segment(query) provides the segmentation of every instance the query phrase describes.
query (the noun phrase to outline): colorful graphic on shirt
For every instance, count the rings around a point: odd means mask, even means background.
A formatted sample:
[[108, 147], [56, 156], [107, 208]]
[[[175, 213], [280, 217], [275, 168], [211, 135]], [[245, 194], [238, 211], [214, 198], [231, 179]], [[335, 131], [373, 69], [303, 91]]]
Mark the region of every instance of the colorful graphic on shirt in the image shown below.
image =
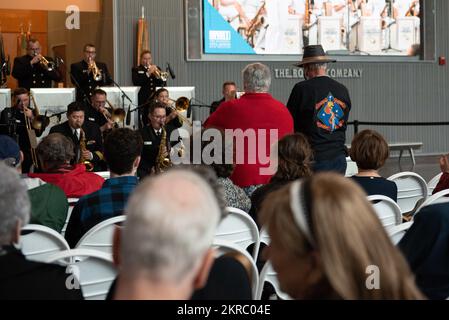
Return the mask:
[[334, 97], [332, 93], [329, 93], [327, 97], [319, 102], [314, 109], [318, 110], [317, 115], [318, 120], [317, 125], [318, 127], [328, 131], [332, 132], [344, 126], [345, 123], [344, 116], [345, 109], [347, 108], [346, 104], [342, 101]]

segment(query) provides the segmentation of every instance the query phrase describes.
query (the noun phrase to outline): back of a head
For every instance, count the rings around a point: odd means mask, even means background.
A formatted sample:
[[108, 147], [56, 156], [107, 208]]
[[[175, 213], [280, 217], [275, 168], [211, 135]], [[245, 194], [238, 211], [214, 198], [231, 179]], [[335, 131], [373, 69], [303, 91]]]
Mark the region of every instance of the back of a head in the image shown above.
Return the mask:
[[300, 133], [297, 133], [285, 136], [278, 142], [278, 168], [274, 177], [280, 179], [289, 181], [304, 177], [309, 177], [312, 173], [311, 166], [312, 154], [312, 150], [306, 137]]
[[350, 155], [351, 159], [356, 163], [359, 169], [366, 170], [376, 170], [383, 166], [389, 155], [389, 149], [388, 144], [381, 134], [373, 130], [366, 129], [356, 134], [353, 139], [351, 144]]
[[[286, 251], [298, 256], [308, 252], [318, 251], [322, 272], [334, 296], [345, 299], [417, 299], [423, 297], [414, 284], [413, 276], [405, 260], [389, 238], [361, 188], [350, 180], [333, 173], [320, 173], [302, 181], [293, 183], [299, 185], [299, 193], [292, 198], [292, 185], [287, 186], [269, 195], [263, 204], [262, 223], [268, 226], [271, 235], [276, 235]], [[373, 269], [380, 270], [379, 279], [379, 289], [368, 288], [368, 277]], [[291, 206], [294, 200], [301, 209], [308, 232], [304, 231], [298, 222], [298, 213]], [[309, 288], [309, 293], [314, 290]]]
[[107, 136], [105, 140], [104, 147], [105, 158], [110, 171], [116, 174], [121, 175], [131, 173], [135, 159], [141, 155], [143, 142], [139, 133], [128, 128], [119, 128], [111, 131]]
[[254, 93], [259, 93], [268, 92], [270, 88], [271, 82], [271, 73], [269, 68], [265, 65], [261, 63], [253, 63], [246, 66], [242, 71], [243, 75], [243, 83], [245, 92]]
[[212, 190], [202, 178], [188, 170], [171, 170], [163, 174], [144, 180], [137, 188], [129, 200], [126, 211], [127, 219], [124, 230], [121, 251], [123, 272], [128, 277], [145, 277], [151, 281], [158, 282], [178, 283], [193, 272], [199, 261], [210, 247], [220, 215], [220, 210]]
[[22, 226], [26, 225], [29, 221], [30, 215], [30, 204], [26, 185], [21, 180], [17, 171], [9, 167], [3, 163], [0, 163], [0, 245], [7, 245], [11, 243], [12, 236], [16, 230], [17, 222], [20, 221]]
[[20, 152], [20, 148], [16, 141], [10, 137], [6, 135], [0, 135], [0, 161], [3, 162], [9, 166], [14, 167], [16, 167], [20, 165], [20, 159], [21, 157]]
[[74, 150], [72, 141], [63, 135], [59, 133], [53, 133], [42, 139], [37, 148], [37, 153], [43, 165], [43, 170], [44, 168], [46, 172], [55, 169], [62, 165], [68, 163], [75, 157]]

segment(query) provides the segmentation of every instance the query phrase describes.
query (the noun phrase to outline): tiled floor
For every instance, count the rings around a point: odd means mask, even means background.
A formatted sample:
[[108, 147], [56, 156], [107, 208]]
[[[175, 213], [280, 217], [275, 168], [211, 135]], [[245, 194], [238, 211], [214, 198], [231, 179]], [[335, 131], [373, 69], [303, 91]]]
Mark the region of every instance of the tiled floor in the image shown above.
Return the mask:
[[436, 175], [440, 173], [439, 162], [439, 156], [415, 156], [416, 164], [414, 167], [410, 157], [404, 154], [399, 165], [399, 158], [392, 158], [388, 159], [384, 167], [380, 169], [380, 173], [383, 177], [387, 178], [392, 175], [399, 172], [407, 171], [411, 171], [417, 173], [423, 177], [427, 182]]

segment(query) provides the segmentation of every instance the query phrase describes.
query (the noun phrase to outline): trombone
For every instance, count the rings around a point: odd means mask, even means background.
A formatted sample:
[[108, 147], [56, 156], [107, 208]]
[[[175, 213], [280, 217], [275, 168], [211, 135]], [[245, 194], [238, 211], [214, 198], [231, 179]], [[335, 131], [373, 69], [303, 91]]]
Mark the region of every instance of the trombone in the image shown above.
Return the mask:
[[114, 107], [109, 100], [106, 100], [107, 104], [109, 104], [110, 108], [105, 108], [105, 110], [103, 114], [106, 119], [106, 120], [114, 122], [114, 123], [117, 127], [119, 123], [123, 123], [124, 120], [126, 116], [126, 111], [122, 108], [114, 108]]
[[[192, 122], [185, 116], [179, 113], [188, 110], [190, 106], [190, 100], [186, 97], [181, 97], [176, 100], [169, 98], [168, 99], [173, 102], [175, 102], [170, 105], [168, 105], [169, 108], [173, 110], [178, 112], [178, 117], [183, 121], [181, 122], [185, 122], [190, 126], [192, 126]], [[175, 106], [172, 105], [174, 104]]]

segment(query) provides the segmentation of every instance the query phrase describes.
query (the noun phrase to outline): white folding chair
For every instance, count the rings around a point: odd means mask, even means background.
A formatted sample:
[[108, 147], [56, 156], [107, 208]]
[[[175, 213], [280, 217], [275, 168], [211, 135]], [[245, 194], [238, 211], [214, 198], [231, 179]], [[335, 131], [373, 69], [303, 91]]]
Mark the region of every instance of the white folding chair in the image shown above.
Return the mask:
[[431, 196], [433, 192], [433, 191], [436, 187], [442, 175], [442, 173], [440, 173], [435, 176], [427, 183], [428, 191], [428, 195]]
[[269, 245], [270, 242], [270, 238], [267, 230], [266, 227], [263, 226], [260, 231], [260, 241], [261, 245], [263, 242], [265, 245]]
[[357, 165], [350, 157], [346, 157], [347, 166], [345, 174], [345, 177], [350, 177], [355, 175], [358, 174], [358, 169]]
[[99, 172], [92, 172], [94, 173], [105, 179], [105, 180], [110, 178], [110, 172], [108, 171], [103, 171]]
[[215, 235], [215, 239], [220, 240], [226, 240], [239, 245], [241, 248], [246, 249], [249, 245], [254, 244], [253, 254], [252, 255], [255, 262], [256, 260], [260, 245], [259, 240], [259, 231], [255, 222], [247, 213], [240, 209], [231, 207], [226, 208], [228, 214], [219, 224]]
[[401, 239], [402, 239], [406, 232], [411, 226], [413, 223], [413, 221], [409, 221], [401, 224], [400, 225], [392, 226], [388, 228], [386, 228], [387, 233], [389, 236], [391, 240], [394, 245], [397, 245]]
[[279, 282], [277, 278], [277, 274], [276, 273], [272, 267], [271, 262], [268, 260], [265, 264], [261, 271], [259, 278], [259, 285], [256, 297], [256, 300], [261, 300], [262, 295], [264, 286], [264, 283], [267, 282], [271, 284], [274, 288], [277, 295], [283, 300], [291, 300], [292, 298], [287, 294], [281, 291], [280, 288]]
[[400, 207], [390, 198], [383, 195], [372, 195], [367, 197], [368, 201], [370, 201], [379, 218], [381, 222], [384, 227], [389, 227], [394, 225], [398, 225], [402, 223], [402, 216]]
[[449, 202], [449, 197], [445, 197], [449, 194], [449, 189], [445, 189], [430, 196], [422, 203], [416, 211], [416, 213], [420, 210], [425, 206], [427, 206], [433, 204], [448, 202]]
[[226, 240], [219, 240], [215, 239], [213, 242], [212, 247], [216, 249], [217, 257], [230, 253], [238, 253], [243, 255], [247, 259], [250, 264], [250, 269], [251, 276], [250, 276], [252, 292], [252, 298], [255, 299], [258, 288], [259, 282], [259, 276], [257, 267], [254, 261], [252, 256], [243, 248], [236, 244]]
[[[94, 250], [82, 249], [75, 249], [58, 253], [48, 258], [45, 262], [50, 263], [57, 263], [67, 268], [66, 272], [69, 278], [71, 273], [74, 277], [66, 280], [66, 284], [69, 284], [74, 287], [78, 285], [82, 288], [83, 295], [86, 300], [104, 300], [106, 297], [112, 283], [116, 279], [117, 271], [112, 261], [112, 258], [108, 254]], [[66, 261], [71, 261], [70, 263]]]
[[398, 190], [398, 196], [397, 203], [401, 209], [402, 214], [413, 212], [415, 208], [417, 203], [422, 199], [426, 200], [428, 192], [427, 184], [423, 178], [419, 175], [415, 173], [411, 172], [402, 172], [393, 175], [388, 178], [388, 180], [395, 182], [397, 186]]
[[40, 225], [29, 224], [23, 227], [21, 230], [20, 244], [21, 250], [28, 260], [39, 261], [41, 262], [46, 260], [50, 256], [57, 252], [65, 251], [70, 249], [69, 245], [63, 237], [56, 231], [48, 227]]
[[121, 215], [105, 220], [91, 228], [88, 232], [86, 232], [76, 245], [75, 249], [91, 249], [100, 251], [108, 254], [112, 254], [113, 234], [116, 224], [123, 222], [127, 219], [125, 215]]

